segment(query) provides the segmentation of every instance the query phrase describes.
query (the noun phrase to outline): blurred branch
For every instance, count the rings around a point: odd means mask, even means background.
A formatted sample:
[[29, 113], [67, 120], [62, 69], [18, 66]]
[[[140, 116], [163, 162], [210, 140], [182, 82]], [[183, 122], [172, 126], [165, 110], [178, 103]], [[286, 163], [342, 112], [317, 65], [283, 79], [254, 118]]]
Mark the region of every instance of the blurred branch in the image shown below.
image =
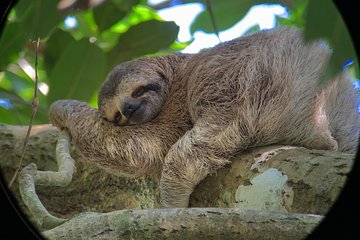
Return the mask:
[[57, 6], [57, 7], [60, 11], [77, 10], [75, 11], [81, 10], [85, 10], [99, 5], [106, 1], [107, 0], [60, 0]]
[[[5, 8], [4, 12], [1, 14], [0, 19], [0, 23], [1, 25], [8, 14], [9, 10], [13, 4], [14, 0], [10, 0], [12, 1], [6, 5], [8, 6], [4, 6]], [[0, 7], [3, 8], [3, 6]]]

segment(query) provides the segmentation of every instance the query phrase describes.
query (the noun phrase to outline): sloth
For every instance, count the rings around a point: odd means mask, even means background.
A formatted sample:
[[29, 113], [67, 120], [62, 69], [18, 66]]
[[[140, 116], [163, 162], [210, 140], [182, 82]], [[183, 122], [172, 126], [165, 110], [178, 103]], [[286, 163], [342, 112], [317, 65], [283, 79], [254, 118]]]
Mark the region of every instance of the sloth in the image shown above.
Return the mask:
[[87, 104], [76, 100], [59, 100], [52, 104], [49, 110], [49, 119], [56, 127], [68, 129], [75, 145], [86, 158], [111, 173], [138, 176], [154, 174], [160, 177], [160, 202], [162, 207], [187, 207], [190, 195], [197, 184], [207, 176], [229, 163], [234, 155], [248, 148], [273, 144], [293, 145], [313, 149], [335, 150], [352, 153], [356, 150], [359, 131], [359, 122], [356, 107], [356, 96], [349, 77], [344, 70], [321, 86], [319, 82], [331, 54], [331, 49], [321, 41], [304, 42], [300, 29], [282, 27], [270, 30], [264, 30], [223, 43], [195, 54], [176, 53], [165, 56], [155, 56], [145, 57], [119, 64], [111, 71], [99, 90], [98, 109], [94, 109]]

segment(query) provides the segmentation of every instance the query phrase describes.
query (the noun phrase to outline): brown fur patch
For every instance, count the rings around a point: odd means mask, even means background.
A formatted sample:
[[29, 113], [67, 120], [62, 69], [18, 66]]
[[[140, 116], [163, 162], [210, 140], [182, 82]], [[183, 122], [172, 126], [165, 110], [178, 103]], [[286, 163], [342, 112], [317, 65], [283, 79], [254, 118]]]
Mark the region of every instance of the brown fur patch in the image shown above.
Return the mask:
[[152, 56], [121, 64], [110, 75], [109, 80], [104, 83], [99, 95], [99, 107], [107, 109], [109, 115], [114, 114], [114, 109], [108, 107], [109, 99], [122, 97], [114, 89], [131, 87], [132, 91], [138, 87], [138, 83], [157, 82], [167, 89], [160, 95], [156, 95], [150, 109], [162, 109], [151, 121], [136, 126], [117, 127], [102, 118], [101, 114], [84, 103], [69, 100], [57, 101], [51, 107], [49, 113], [51, 122], [56, 126], [68, 128], [77, 147], [90, 160], [109, 171], [132, 175], [161, 174], [160, 190], [161, 194], [161, 202], [164, 207], [186, 207], [193, 188], [206, 176], [229, 163], [229, 159], [237, 153], [251, 147], [267, 145], [277, 143], [312, 148], [352, 152], [356, 150], [359, 133], [359, 121], [355, 103], [356, 98], [347, 73], [341, 73], [326, 86], [318, 88], [319, 78], [331, 53], [330, 49], [317, 42], [305, 43], [299, 30], [291, 28], [280, 28], [271, 30], [262, 31], [227, 42], [193, 55], [176, 54], [167, 56]]

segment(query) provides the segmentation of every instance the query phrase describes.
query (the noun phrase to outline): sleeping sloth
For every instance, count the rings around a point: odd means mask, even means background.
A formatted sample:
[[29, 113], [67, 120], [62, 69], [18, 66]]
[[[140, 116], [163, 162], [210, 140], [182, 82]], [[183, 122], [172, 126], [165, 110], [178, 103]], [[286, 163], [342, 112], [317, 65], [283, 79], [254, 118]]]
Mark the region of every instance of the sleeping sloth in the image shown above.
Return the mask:
[[166, 56], [151, 56], [123, 63], [114, 68], [100, 88], [98, 101], [99, 109], [93, 109], [85, 103], [74, 100], [60, 100], [52, 104], [49, 111], [50, 121], [59, 128], [66, 128], [70, 131], [74, 144], [86, 158], [112, 173], [139, 176], [147, 174], [160, 174], [160, 201], [163, 207], [187, 207], [190, 195], [197, 184], [208, 175], [229, 163], [231, 157], [247, 148], [278, 143], [316, 149], [337, 150], [347, 152], [356, 151], [359, 128], [355, 94], [350, 81], [345, 72], [341, 72], [324, 86], [319, 86], [319, 80], [331, 53], [329, 48], [317, 41], [304, 43], [300, 30], [289, 28], [278, 28], [259, 32], [223, 43], [195, 54], [174, 54]]

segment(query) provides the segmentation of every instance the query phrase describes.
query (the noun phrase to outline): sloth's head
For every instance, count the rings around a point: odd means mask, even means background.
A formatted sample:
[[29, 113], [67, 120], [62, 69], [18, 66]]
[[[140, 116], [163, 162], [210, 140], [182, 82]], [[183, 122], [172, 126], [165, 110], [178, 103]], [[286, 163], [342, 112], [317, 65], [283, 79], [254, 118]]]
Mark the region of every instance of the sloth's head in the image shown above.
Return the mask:
[[158, 115], [161, 110], [169, 91], [169, 82], [164, 75], [158, 65], [149, 58], [145, 58], [120, 64], [111, 71], [106, 80], [102, 85], [99, 91], [98, 104], [99, 110], [107, 120], [119, 125], [133, 125], [142, 124], [151, 121]]

